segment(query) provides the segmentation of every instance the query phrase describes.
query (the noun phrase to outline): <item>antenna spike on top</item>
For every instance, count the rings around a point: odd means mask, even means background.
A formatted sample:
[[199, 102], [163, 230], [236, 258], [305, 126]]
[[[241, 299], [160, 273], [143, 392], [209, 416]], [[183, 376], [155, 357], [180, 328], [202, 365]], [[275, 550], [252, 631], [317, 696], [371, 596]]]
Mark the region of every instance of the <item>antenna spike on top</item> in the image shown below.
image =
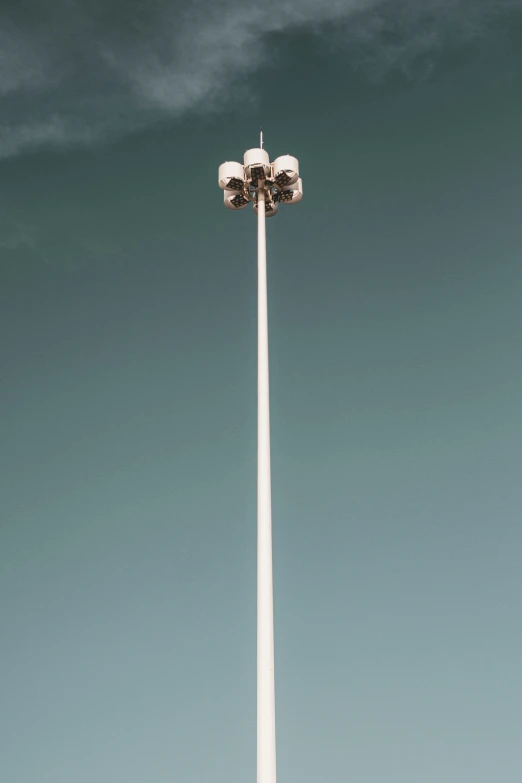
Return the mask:
[[261, 127], [260, 134], [260, 148], [263, 149], [263, 131]]

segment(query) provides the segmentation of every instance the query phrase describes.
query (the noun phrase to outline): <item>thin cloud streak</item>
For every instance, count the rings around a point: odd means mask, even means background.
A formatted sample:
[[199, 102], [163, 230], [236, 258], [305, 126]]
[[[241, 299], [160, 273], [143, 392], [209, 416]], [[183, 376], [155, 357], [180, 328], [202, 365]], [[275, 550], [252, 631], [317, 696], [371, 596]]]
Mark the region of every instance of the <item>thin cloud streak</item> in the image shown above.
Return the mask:
[[[479, 34], [493, 13], [522, 8], [522, 0], [398, 0], [265, 0], [262, 6], [232, 3], [228, 0], [187, 0], [174, 4], [165, 0], [56, 0], [53, 11], [43, 10], [35, 0], [31, 12], [16, 10], [0, 14], [0, 99], [3, 119], [0, 123], [0, 157], [8, 157], [41, 145], [89, 144], [194, 110], [216, 109], [220, 101], [229, 104], [235, 83], [284, 55], [272, 42], [269, 35], [306, 30], [320, 35], [328, 25], [335, 28], [335, 41], [350, 48], [360, 64], [371, 62], [375, 72], [382, 74], [398, 66], [404, 69], [419, 52], [435, 51], [447, 37], [457, 35], [465, 38]], [[387, 30], [396, 32], [394, 44], [386, 40]]]

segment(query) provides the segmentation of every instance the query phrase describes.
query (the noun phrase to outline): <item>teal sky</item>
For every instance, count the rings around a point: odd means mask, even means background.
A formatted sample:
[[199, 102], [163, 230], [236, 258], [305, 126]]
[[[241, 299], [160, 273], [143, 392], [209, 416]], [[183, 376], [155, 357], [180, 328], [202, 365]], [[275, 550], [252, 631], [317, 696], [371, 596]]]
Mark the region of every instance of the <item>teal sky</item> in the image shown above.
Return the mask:
[[278, 776], [281, 783], [516, 783], [522, 779], [521, 391], [522, 3], [518, 0], [407, 0], [220, 2], [19, 1], [0, 12], [0, 298], [1, 358], [0, 517], [0, 779], [6, 783], [241, 783], [255, 779], [256, 255], [254, 214], [226, 211], [217, 184], [217, 165], [256, 145], [261, 124], [270, 156], [289, 153], [299, 156], [305, 198], [268, 222]]

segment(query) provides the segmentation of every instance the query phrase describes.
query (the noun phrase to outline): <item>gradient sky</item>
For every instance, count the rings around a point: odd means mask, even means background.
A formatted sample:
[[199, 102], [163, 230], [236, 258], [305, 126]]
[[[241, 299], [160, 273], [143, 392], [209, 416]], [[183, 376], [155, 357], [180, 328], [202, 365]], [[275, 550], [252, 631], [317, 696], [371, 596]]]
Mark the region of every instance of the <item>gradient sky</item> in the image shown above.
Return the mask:
[[0, 779], [6, 783], [242, 783], [255, 780], [256, 264], [254, 215], [225, 211], [217, 184], [217, 166], [256, 145], [261, 124], [271, 158], [287, 152], [299, 156], [306, 198], [268, 222], [278, 769], [279, 783], [516, 783], [522, 779], [521, 467], [522, 2], [513, 0], [398, 1], [272, 0], [263, 3], [19, 0], [0, 12], [1, 493], [0, 498]]

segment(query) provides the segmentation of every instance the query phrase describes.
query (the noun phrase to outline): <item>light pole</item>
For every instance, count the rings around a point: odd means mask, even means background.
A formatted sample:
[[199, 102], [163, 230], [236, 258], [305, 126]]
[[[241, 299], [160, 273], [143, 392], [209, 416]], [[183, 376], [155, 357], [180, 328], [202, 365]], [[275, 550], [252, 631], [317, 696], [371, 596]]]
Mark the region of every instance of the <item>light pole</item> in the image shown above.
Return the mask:
[[226, 162], [219, 167], [219, 185], [224, 191], [224, 205], [233, 210], [240, 210], [252, 202], [258, 217], [258, 429], [257, 498], [257, 783], [276, 783], [275, 693], [274, 680], [274, 635], [273, 610], [270, 438], [268, 335], [266, 254], [266, 231], [265, 218], [277, 214], [279, 204], [292, 204], [301, 200], [303, 191], [296, 157], [283, 155], [271, 163], [267, 152], [263, 147], [263, 135], [261, 131], [260, 147], [245, 151], [244, 163]]

